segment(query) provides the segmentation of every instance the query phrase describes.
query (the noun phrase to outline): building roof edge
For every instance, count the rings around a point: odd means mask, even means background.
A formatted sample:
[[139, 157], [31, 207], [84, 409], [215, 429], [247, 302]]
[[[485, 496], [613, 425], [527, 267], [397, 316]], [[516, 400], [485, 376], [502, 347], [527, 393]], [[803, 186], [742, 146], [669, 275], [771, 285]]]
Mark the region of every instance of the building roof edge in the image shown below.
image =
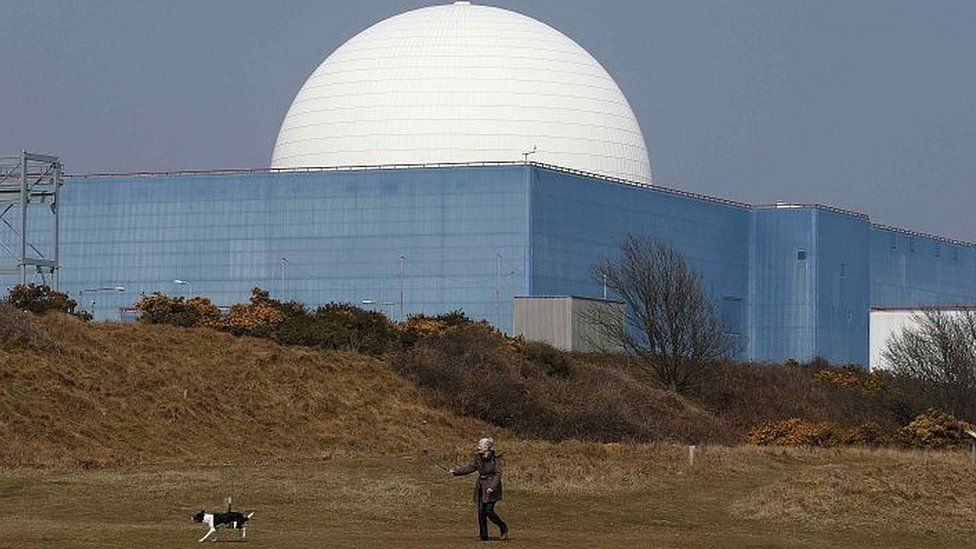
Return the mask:
[[[682, 190], [653, 183], [644, 183], [532, 161], [527, 162], [526, 161], [493, 161], [446, 163], [400, 164], [350, 166], [333, 166], [294, 168], [236, 168], [139, 172], [66, 174], [62, 179], [78, 179], [120, 177], [159, 177], [183, 175], [220, 175], [286, 173], [300, 173], [410, 169], [439, 169], [463, 167], [481, 167], [530, 166], [560, 173], [565, 173], [649, 190], [748, 210], [808, 208], [870, 220], [868, 215], [857, 211], [816, 203], [804, 203], [778, 202], [770, 204], [752, 204], [714, 196]], [[872, 222], [871, 226], [878, 229], [894, 231], [903, 234], [976, 249], [976, 243], [911, 230]]]

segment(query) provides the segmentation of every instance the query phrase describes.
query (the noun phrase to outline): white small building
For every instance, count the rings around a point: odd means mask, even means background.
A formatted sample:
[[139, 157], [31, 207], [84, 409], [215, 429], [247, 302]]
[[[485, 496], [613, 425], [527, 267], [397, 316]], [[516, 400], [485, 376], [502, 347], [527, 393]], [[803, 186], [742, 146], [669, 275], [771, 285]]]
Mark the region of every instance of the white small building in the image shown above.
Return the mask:
[[926, 311], [939, 311], [951, 314], [958, 314], [967, 310], [972, 310], [976, 308], [968, 306], [943, 306], [941, 307], [917, 308], [872, 308], [870, 312], [869, 339], [869, 366], [870, 370], [890, 368], [883, 356], [888, 340], [905, 328], [917, 324], [916, 319]]

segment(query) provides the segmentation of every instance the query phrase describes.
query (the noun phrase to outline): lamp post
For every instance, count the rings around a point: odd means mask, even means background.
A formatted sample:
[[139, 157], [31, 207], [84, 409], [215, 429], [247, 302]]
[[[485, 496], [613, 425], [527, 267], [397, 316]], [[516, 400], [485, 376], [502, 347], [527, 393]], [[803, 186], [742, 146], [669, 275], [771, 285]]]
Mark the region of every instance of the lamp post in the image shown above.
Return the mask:
[[502, 275], [501, 270], [501, 265], [502, 255], [499, 253], [496, 254], [495, 284], [494, 291], [495, 321], [495, 327], [500, 329], [500, 280], [502, 276], [508, 277], [516, 275], [516, 271], [512, 270]]
[[496, 319], [495, 325], [497, 329], [500, 325], [500, 266], [502, 257], [500, 253], [496, 253], [496, 260], [495, 283], [495, 290], [494, 294], [495, 302], [495, 315]]
[[186, 286], [188, 294], [187, 297], [192, 297], [192, 287], [191, 282], [179, 279], [174, 279], [172, 282], [178, 286]]
[[290, 264], [286, 257], [280, 257], [280, 274], [278, 294], [280, 299], [284, 300], [284, 292], [285, 272], [286, 266]]
[[400, 259], [399, 302], [399, 316], [401, 321], [405, 320], [404, 319], [404, 285], [405, 263], [405, 255], [400, 255]]
[[531, 150], [524, 151], [522, 152], [523, 158], [524, 163], [528, 164], [528, 156], [537, 153], [537, 147], [535, 144]]

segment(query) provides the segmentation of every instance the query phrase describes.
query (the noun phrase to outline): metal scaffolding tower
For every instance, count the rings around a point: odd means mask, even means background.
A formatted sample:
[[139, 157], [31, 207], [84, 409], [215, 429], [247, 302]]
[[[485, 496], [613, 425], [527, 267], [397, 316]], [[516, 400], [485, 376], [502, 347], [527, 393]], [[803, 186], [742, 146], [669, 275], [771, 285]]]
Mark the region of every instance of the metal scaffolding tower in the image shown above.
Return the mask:
[[61, 183], [62, 169], [58, 157], [31, 153], [24, 151], [17, 156], [0, 156], [0, 276], [18, 275], [18, 283], [25, 284], [33, 280], [33, 276], [39, 276], [42, 282], [58, 289], [59, 253], [59, 221], [58, 202]]

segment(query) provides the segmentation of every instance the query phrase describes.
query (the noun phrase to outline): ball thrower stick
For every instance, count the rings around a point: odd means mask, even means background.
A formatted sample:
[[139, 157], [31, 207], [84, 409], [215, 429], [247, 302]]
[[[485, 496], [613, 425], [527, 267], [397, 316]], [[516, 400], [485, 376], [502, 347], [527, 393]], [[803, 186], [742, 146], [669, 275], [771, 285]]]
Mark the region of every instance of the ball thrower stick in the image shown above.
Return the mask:
[[446, 472], [450, 472], [450, 470], [433, 459], [430, 449], [424, 449], [423, 452], [424, 457], [431, 463]]

